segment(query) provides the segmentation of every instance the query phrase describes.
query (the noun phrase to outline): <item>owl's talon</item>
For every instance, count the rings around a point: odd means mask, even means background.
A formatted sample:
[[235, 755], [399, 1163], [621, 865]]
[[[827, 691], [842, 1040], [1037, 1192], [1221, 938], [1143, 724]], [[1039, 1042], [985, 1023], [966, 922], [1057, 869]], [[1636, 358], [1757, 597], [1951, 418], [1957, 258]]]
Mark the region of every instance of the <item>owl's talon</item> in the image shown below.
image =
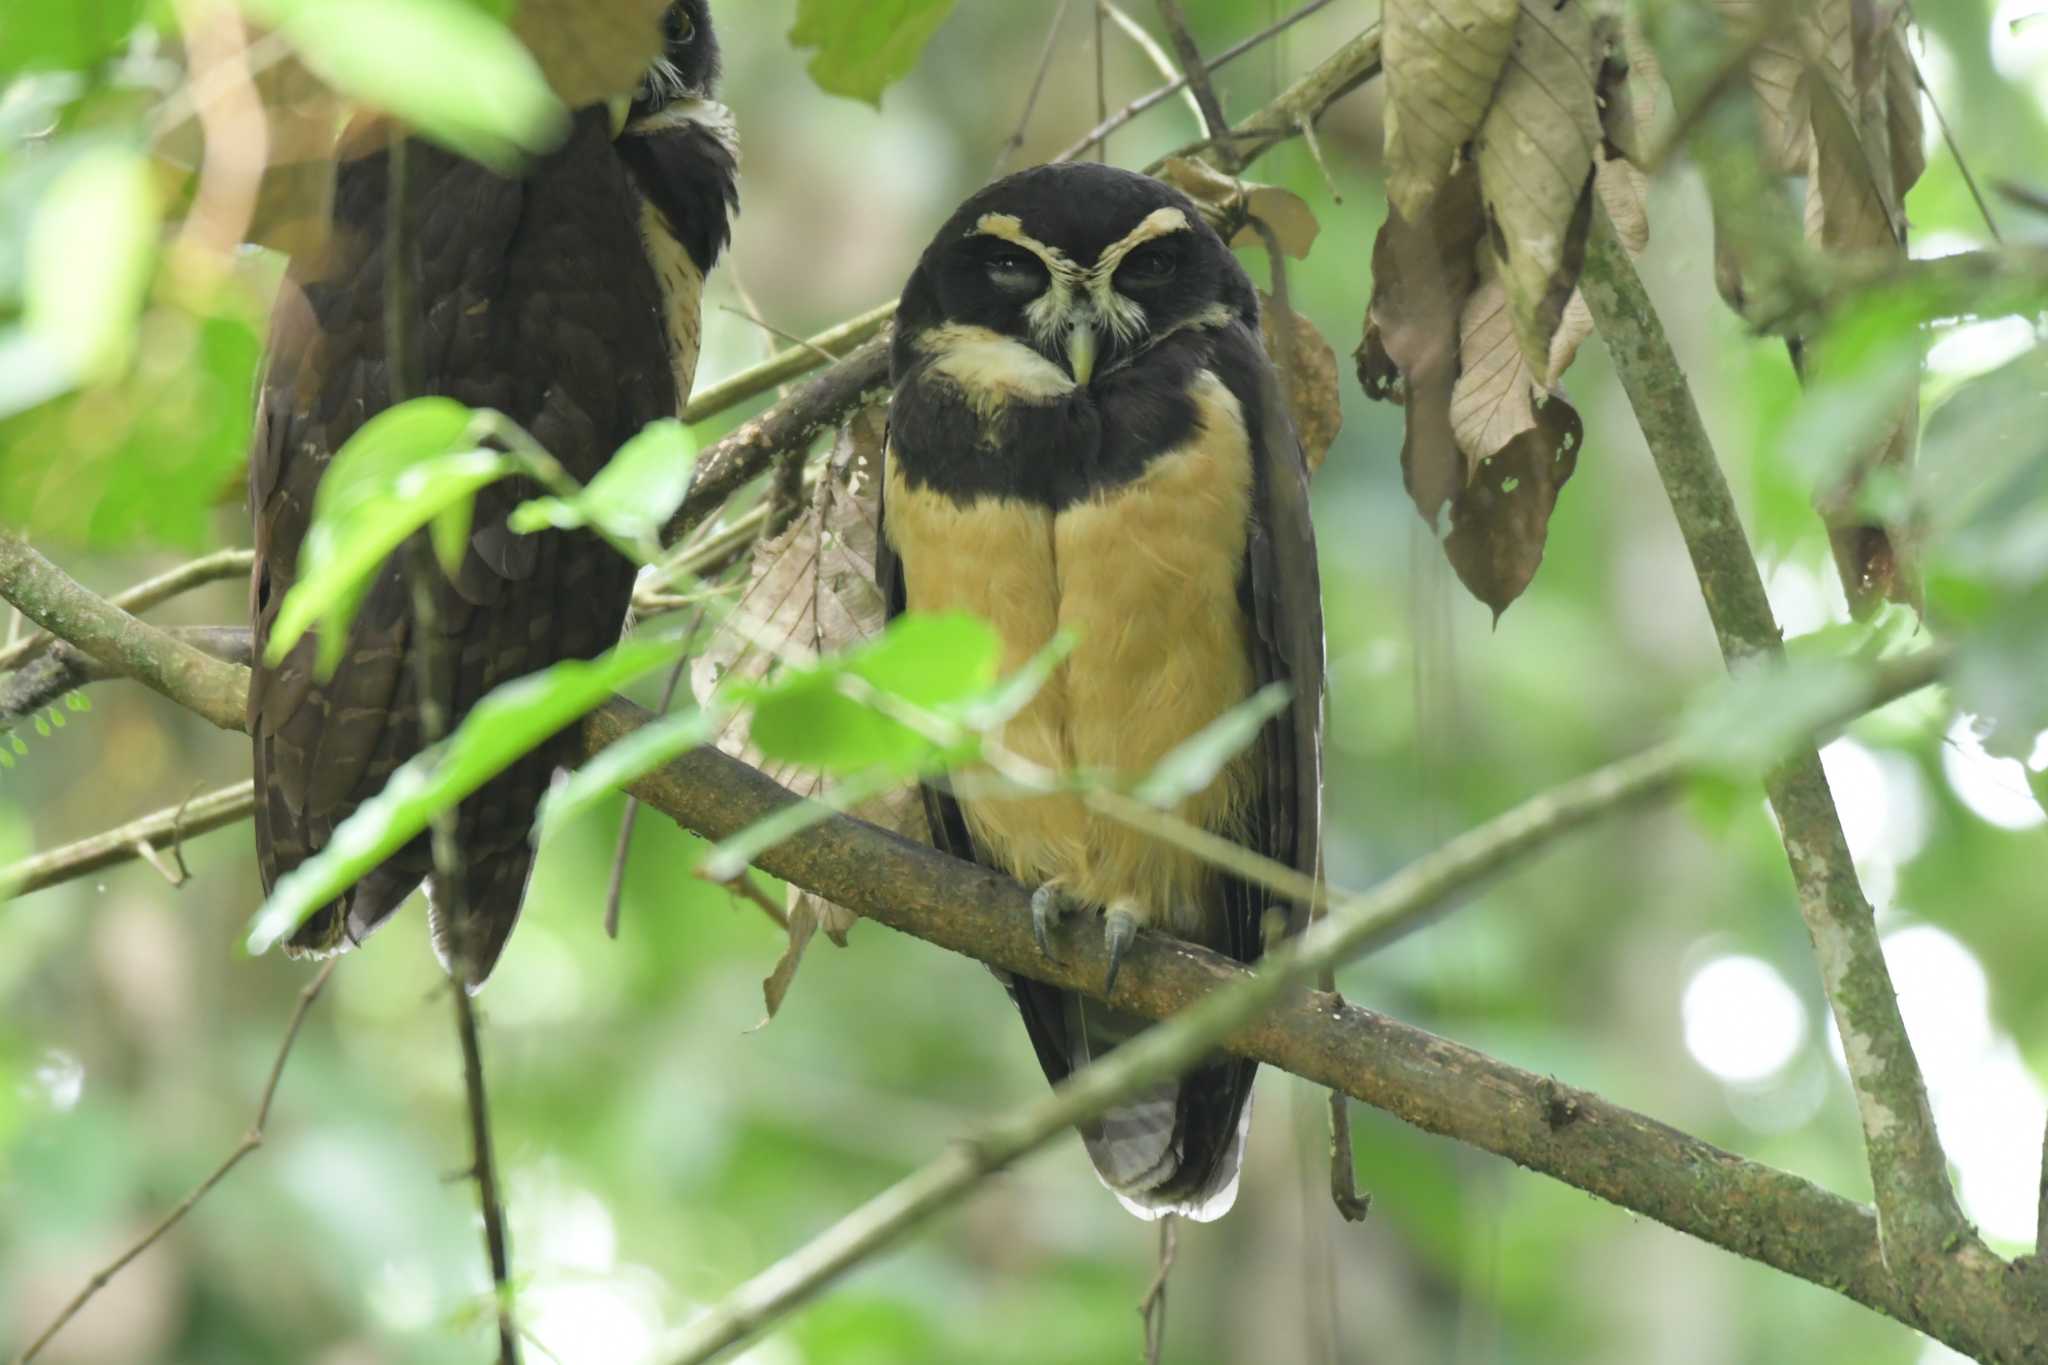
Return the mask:
[[1030, 897], [1033, 935], [1041, 954], [1049, 961], [1060, 961], [1051, 946], [1050, 934], [1074, 907], [1057, 882], [1047, 882], [1036, 888]]
[[1118, 975], [1122, 957], [1134, 941], [1139, 927], [1136, 917], [1129, 910], [1113, 909], [1105, 913], [1105, 942], [1109, 959], [1104, 988], [1105, 995], [1112, 992]]

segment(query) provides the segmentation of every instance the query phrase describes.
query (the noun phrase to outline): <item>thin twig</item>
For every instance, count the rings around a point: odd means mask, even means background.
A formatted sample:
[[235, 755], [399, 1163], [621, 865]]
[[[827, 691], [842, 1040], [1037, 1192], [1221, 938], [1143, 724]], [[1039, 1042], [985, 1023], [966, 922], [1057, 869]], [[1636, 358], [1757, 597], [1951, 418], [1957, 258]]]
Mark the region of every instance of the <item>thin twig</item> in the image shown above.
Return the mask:
[[885, 327], [894, 316], [896, 301], [892, 300], [818, 333], [748, 369], [694, 393], [683, 409], [680, 420], [691, 425], [786, 383], [820, 366], [820, 356], [841, 359]]
[[1154, 173], [1173, 157], [1200, 157], [1235, 175], [1273, 146], [1298, 136], [1335, 102], [1380, 72], [1381, 28], [1377, 22], [1341, 46], [1325, 60], [1290, 84], [1281, 94], [1221, 138], [1209, 137], [1186, 145], [1147, 165], [1147, 173]]
[[[884, 1249], [999, 1171], [1071, 1127], [1091, 1120], [1139, 1090], [1177, 1076], [1221, 1046], [1237, 1049], [1322, 970], [1346, 960], [1389, 924], [1415, 917], [1569, 832], [1616, 811], [1668, 797], [1695, 762], [1687, 746], [1672, 741], [1545, 792], [1423, 857], [1363, 895], [1332, 908], [1329, 917], [1266, 956], [1256, 974], [1222, 968], [1224, 984], [1175, 996], [1170, 1003], [1141, 995], [1120, 978], [1111, 1003], [1149, 1015], [1172, 1015], [1069, 1077], [1045, 1098], [982, 1129], [837, 1223], [816, 1239], [732, 1292], [689, 1327], [678, 1365], [709, 1360], [749, 1339], [850, 1269]], [[1013, 968], [1060, 986], [1101, 994], [1101, 983], [1084, 975], [1102, 963], [1101, 946], [1083, 935], [1060, 964], [1044, 961], [1020, 913]], [[859, 913], [874, 905], [882, 922], [902, 924], [901, 907], [865, 893], [843, 902]], [[1197, 949], [1141, 933], [1138, 951], [1209, 957]], [[1890, 674], [1876, 694], [1896, 697], [1899, 687], [1929, 680], [1918, 668]], [[994, 947], [987, 925], [980, 925], [982, 952]], [[1309, 1012], [1326, 1018], [1332, 1011], [1329, 1002], [1317, 1002]]]
[[763, 911], [765, 916], [786, 934], [790, 927], [786, 911], [760, 885], [750, 870], [743, 870], [740, 874], [730, 879], [708, 878], [731, 894], [752, 904]]
[[1156, 1272], [1138, 1306], [1144, 1330], [1144, 1348], [1146, 1365], [1161, 1365], [1165, 1335], [1168, 1281], [1177, 1257], [1178, 1217], [1168, 1212], [1158, 1219], [1158, 1258]]
[[1057, 45], [1057, 39], [1070, 7], [1071, 0], [1061, 0], [1047, 32], [1037, 66], [1024, 104], [1014, 129], [998, 151], [990, 173], [991, 180], [1001, 177], [1014, 155], [1024, 146], [1026, 136], [1044, 86]]
[[1198, 127], [1207, 127], [1201, 107], [1173, 59], [1140, 23], [1112, 0], [1101, 0], [1102, 8], [1110, 20], [1139, 48], [1163, 79], [1170, 81], [1178, 79], [1188, 107]]
[[246, 819], [254, 812], [253, 782], [245, 780], [69, 845], [27, 858], [0, 870], [0, 900], [17, 897], [137, 858], [141, 846], [199, 835]]
[[266, 1080], [251, 1127], [227, 1157], [148, 1232], [107, 1265], [98, 1270], [33, 1342], [16, 1359], [15, 1365], [29, 1365], [53, 1339], [120, 1271], [144, 1253], [188, 1215], [242, 1160], [263, 1144], [270, 1113], [285, 1067], [307, 1014], [335, 969], [338, 959], [327, 961], [301, 991]]
[[478, 1185], [487, 1253], [493, 1285], [501, 1365], [519, 1365], [519, 1333], [512, 1313], [509, 1248], [503, 1206], [493, 1146], [476, 1014], [472, 997], [459, 981], [451, 984], [462, 1054], [473, 1161], [470, 1172]]
[[[1986, 198], [1982, 193], [1938, 100], [1925, 78], [1920, 64], [1902, 36], [1900, 41], [1912, 70], [1917, 88], [1926, 98], [1933, 112], [1944, 142], [1994, 242], [2002, 245], [2004, 240]], [[1905, 11], [1917, 24], [1918, 20], [1909, 3]]]
[[[1799, 753], [1766, 779], [1829, 1003], [1846, 1046], [1850, 1077], [1857, 1096], [1887, 1255], [1902, 1269], [1907, 1257], [1932, 1256], [1972, 1234], [1957, 1207], [1916, 1055], [1906, 1032], [1879, 940], [1818, 755], [1811, 748]], [[1687, 546], [1727, 665], [1733, 670], [1782, 655], [1781, 634], [1737, 510], [1686, 378], [1622, 243], [1602, 217], [1590, 237], [1582, 287], [1643, 431]]]
[[[1094, 7], [1094, 39], [1095, 87], [1098, 130], [1103, 130], [1107, 122], [1107, 92], [1105, 13], [1103, 0], [1096, 0]], [[1093, 138], [1094, 158], [1099, 162], [1107, 160], [1107, 131], [1097, 131]]]
[[[1183, 74], [1129, 103], [1112, 115], [1098, 113], [1098, 123], [1082, 138], [1054, 157], [1053, 161], [1068, 161], [1083, 155], [1094, 145], [1154, 107], [1170, 99], [1188, 85], [1188, 77]], [[1213, 72], [1266, 43], [1295, 24], [1330, 4], [1333, 0], [1310, 0], [1290, 14], [1220, 53], [1207, 66]]]
[[[253, 552], [246, 549], [232, 549], [218, 552], [188, 562], [132, 586], [108, 599], [113, 605], [136, 615], [186, 592], [215, 582], [248, 575], [253, 561]], [[50, 645], [56, 637], [44, 631], [37, 631], [0, 650], [0, 673], [20, 668]]]
[[1185, 74], [1188, 78], [1207, 135], [1212, 139], [1223, 138], [1231, 127], [1210, 80], [1209, 69], [1202, 57], [1178, 0], [1155, 0]]
[[2000, 195], [2015, 204], [2038, 214], [2048, 215], [2048, 194], [2044, 192], [2008, 179], [2000, 179], [1993, 182], [1993, 188]]
[[779, 327], [765, 320], [745, 293], [741, 292], [743, 307], [726, 304], [719, 305], [720, 311], [742, 318], [769, 336], [810, 352], [817, 364], [828, 364], [839, 357], [810, 340]]
[[[103, 662], [67, 641], [60, 641], [0, 680], [0, 735], [7, 732], [46, 707], [51, 707], [82, 686], [112, 678], [131, 676], [124, 670]], [[246, 667], [252, 656], [246, 627], [170, 627], [163, 634], [228, 664]]]

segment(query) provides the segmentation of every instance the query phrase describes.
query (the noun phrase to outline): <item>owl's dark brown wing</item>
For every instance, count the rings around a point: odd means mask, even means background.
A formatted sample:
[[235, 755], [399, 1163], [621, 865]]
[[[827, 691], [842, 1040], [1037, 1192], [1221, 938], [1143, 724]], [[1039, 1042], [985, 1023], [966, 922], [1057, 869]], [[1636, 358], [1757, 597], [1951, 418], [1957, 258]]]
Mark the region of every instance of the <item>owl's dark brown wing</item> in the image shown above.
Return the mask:
[[[503, 412], [529, 429], [578, 478], [587, 479], [646, 422], [676, 413], [679, 393], [656, 280], [641, 234], [642, 204], [600, 109], [579, 114], [567, 143], [513, 180], [416, 141], [408, 150], [420, 389]], [[282, 596], [291, 586], [318, 484], [332, 455], [389, 397], [384, 318], [386, 155], [380, 152], [343, 165], [337, 183], [333, 245], [325, 258], [288, 284], [274, 327], [249, 476], [256, 551], [251, 603], [259, 661]], [[310, 638], [275, 666], [257, 665], [250, 694], [259, 856], [265, 887], [325, 845], [338, 824], [420, 748], [417, 648], [405, 549], [377, 574], [350, 632], [342, 665], [325, 682], [313, 676]], [[433, 591], [451, 719], [458, 720], [493, 686], [565, 659], [593, 657], [616, 641], [630, 592], [633, 567], [595, 537], [576, 531], [517, 536], [505, 527], [511, 509], [539, 490], [512, 480], [479, 496], [468, 551], [452, 580], [437, 574]], [[436, 947], [466, 985], [486, 977], [515, 919], [531, 862], [530, 819], [555, 767], [573, 758], [572, 736], [545, 743], [461, 804], [458, 832], [467, 871], [464, 923], [435, 923]], [[300, 928], [289, 946], [312, 954], [343, 949], [372, 930], [432, 869], [424, 839], [404, 849]]]

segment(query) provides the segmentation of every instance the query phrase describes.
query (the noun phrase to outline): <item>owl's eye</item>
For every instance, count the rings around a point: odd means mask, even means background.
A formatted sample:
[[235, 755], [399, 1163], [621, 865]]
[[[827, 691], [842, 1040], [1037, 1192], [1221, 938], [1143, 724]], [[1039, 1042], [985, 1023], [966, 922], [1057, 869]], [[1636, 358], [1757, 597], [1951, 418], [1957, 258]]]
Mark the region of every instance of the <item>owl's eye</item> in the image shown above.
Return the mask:
[[1036, 258], [1026, 252], [1015, 250], [1000, 250], [985, 258], [984, 265], [988, 280], [1000, 290], [1013, 293], [1037, 293], [1044, 281], [1044, 267]]
[[1119, 285], [1144, 287], [1162, 284], [1172, 279], [1177, 269], [1177, 260], [1171, 248], [1157, 243], [1140, 247], [1125, 258], [1116, 271], [1115, 279]]
[[694, 38], [694, 21], [688, 13], [680, 8], [672, 7], [665, 16], [665, 29], [667, 42], [671, 46], [686, 44]]

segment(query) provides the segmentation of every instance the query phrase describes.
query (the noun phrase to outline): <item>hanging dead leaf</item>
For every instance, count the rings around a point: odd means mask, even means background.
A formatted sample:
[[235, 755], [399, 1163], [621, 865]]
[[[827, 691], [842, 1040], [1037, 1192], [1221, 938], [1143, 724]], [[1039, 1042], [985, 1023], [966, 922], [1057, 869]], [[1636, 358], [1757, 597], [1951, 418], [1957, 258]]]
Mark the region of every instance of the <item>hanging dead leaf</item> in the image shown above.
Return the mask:
[[1594, 181], [1596, 197], [1626, 248], [1635, 255], [1647, 248], [1649, 232], [1648, 207], [1649, 180], [1645, 168], [1650, 127], [1656, 113], [1662, 77], [1654, 53], [1631, 14], [1625, 21], [1604, 17], [1595, 29], [1605, 53], [1599, 72], [1598, 91], [1604, 140], [1596, 150]]
[[1466, 588], [1492, 609], [1496, 619], [1526, 590], [1542, 560], [1549, 522], [1561, 488], [1573, 474], [1583, 433], [1578, 412], [1560, 395], [1553, 395], [1537, 409], [1538, 425], [1522, 433], [1480, 467], [1452, 504], [1444, 552]]
[[[761, 679], [776, 665], [778, 652], [808, 658], [847, 648], [878, 635], [886, 624], [887, 606], [875, 581], [884, 413], [878, 406], [863, 409], [843, 427], [803, 511], [779, 535], [756, 544], [747, 584], [716, 635], [691, 664], [691, 689], [701, 705], [729, 678]], [[783, 956], [763, 985], [770, 1018], [778, 1011], [811, 937], [820, 929], [842, 946], [855, 914], [792, 886], [788, 905], [789, 939]], [[798, 795], [818, 796], [824, 780], [814, 770], [766, 761], [750, 744], [743, 713], [715, 738], [719, 749], [755, 765]], [[854, 815], [909, 837], [924, 838], [922, 809], [914, 785], [878, 796], [853, 808]]]
[[1383, 67], [1386, 81], [1385, 138], [1389, 198], [1406, 218], [1418, 220], [1452, 175], [1487, 110], [1514, 39], [1520, 0], [1386, 0], [1382, 16]]
[[513, 23], [514, 31], [532, 51], [551, 87], [568, 108], [575, 109], [632, 94], [663, 49], [662, 21], [669, 0], [522, 0]]
[[1469, 165], [1458, 171], [1429, 205], [1427, 217], [1411, 222], [1392, 206], [1373, 247], [1374, 285], [1363, 338], [1355, 356], [1360, 383], [1370, 397], [1405, 404], [1406, 417], [1402, 459], [1404, 482], [1424, 521], [1438, 528], [1443, 509], [1465, 484], [1468, 464], [1459, 447], [1450, 420], [1451, 393], [1459, 371], [1459, 321], [1467, 299], [1477, 284], [1476, 247], [1484, 229], [1476, 173]]
[[1895, 24], [1884, 40], [1884, 95], [1895, 196], [1901, 201], [1926, 169], [1925, 131], [1916, 63], [1907, 45], [1906, 31], [1903, 22]]
[[1519, 343], [1534, 365], [1545, 364], [1552, 338], [1582, 266], [1592, 200], [1593, 157], [1602, 137], [1595, 83], [1597, 60], [1595, 34], [1582, 0], [1525, 0], [1517, 21], [1513, 49], [1478, 133], [1476, 162], [1492, 236]]
[[1281, 187], [1237, 180], [1196, 159], [1171, 156], [1162, 165], [1158, 177], [1188, 195], [1219, 234], [1234, 248], [1261, 247], [1265, 241], [1252, 224], [1253, 218], [1263, 222], [1272, 231], [1283, 253], [1298, 260], [1306, 257], [1321, 229], [1312, 209], [1300, 195]]
[[1288, 336], [1281, 336], [1279, 314], [1270, 295], [1260, 290], [1262, 336], [1269, 355], [1280, 370], [1291, 416], [1311, 475], [1318, 470], [1343, 423], [1337, 361], [1334, 349], [1311, 320], [1290, 310]]

